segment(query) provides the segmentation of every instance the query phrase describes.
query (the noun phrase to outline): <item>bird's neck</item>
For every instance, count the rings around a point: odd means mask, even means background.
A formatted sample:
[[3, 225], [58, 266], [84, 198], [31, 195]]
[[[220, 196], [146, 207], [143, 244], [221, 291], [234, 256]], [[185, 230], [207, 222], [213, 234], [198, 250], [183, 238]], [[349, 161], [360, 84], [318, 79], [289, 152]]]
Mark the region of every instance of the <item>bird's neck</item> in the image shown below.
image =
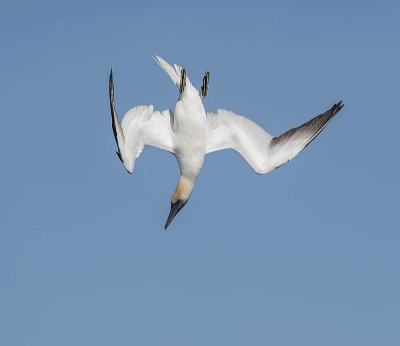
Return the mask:
[[185, 175], [181, 175], [176, 189], [171, 200], [172, 203], [176, 203], [179, 199], [186, 202], [189, 198], [194, 186], [195, 182], [195, 180], [189, 178], [184, 176]]

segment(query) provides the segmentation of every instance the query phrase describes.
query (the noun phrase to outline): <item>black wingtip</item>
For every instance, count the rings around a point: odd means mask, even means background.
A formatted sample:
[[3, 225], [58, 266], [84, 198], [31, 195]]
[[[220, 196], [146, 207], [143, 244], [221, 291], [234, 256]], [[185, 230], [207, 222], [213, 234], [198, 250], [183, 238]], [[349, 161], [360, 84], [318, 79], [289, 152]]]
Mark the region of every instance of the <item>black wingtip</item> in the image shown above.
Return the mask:
[[121, 155], [119, 151], [116, 151], [116, 153], [122, 164], [123, 162], [124, 164], [124, 160], [123, 160]]
[[335, 116], [343, 107], [344, 105], [342, 102], [342, 101], [337, 102], [339, 103], [334, 104], [333, 108], [332, 106], [332, 111]]
[[112, 99], [113, 99], [114, 88], [113, 81], [113, 73], [111, 68], [109, 78], [109, 86], [110, 102], [111, 100]]

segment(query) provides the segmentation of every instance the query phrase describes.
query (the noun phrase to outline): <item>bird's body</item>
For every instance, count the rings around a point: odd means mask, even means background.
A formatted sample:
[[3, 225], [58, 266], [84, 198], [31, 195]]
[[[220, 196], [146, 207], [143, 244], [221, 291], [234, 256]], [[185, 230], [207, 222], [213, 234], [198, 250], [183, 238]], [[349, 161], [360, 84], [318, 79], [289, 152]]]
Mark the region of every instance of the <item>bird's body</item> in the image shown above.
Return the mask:
[[181, 175], [176, 189], [171, 200], [171, 210], [165, 225], [166, 229], [172, 220], [188, 201], [204, 161], [205, 155], [212, 152], [230, 148], [241, 154], [257, 174], [264, 174], [269, 172], [289, 161], [308, 145], [325, 127], [340, 110], [343, 106], [341, 102], [334, 105], [331, 109], [300, 126], [290, 130], [278, 137], [273, 137], [259, 126], [247, 118], [225, 110], [218, 110], [216, 114], [212, 113], [206, 114], [203, 104], [203, 99], [207, 95], [209, 76], [207, 71], [204, 77], [201, 92], [194, 88], [186, 74], [186, 70], [176, 65], [172, 67], [161, 58], [155, 57], [157, 62], [171, 78], [180, 91], [179, 99], [176, 103], [174, 112], [167, 110], [161, 112], [153, 111], [153, 106], [139, 106], [128, 111], [120, 124], [114, 105], [114, 92], [112, 72], [111, 71], [109, 88], [113, 130], [118, 148], [117, 154], [129, 173], [133, 172], [135, 161], [139, 156], [145, 145], [151, 145], [168, 151], [174, 154], [178, 162]]
[[174, 113], [173, 130], [173, 141], [174, 153], [180, 166], [181, 174], [186, 177], [195, 180], [197, 177], [203, 164], [207, 146], [206, 141], [206, 113], [200, 96], [197, 90], [191, 84], [187, 84], [185, 89], [176, 104]]

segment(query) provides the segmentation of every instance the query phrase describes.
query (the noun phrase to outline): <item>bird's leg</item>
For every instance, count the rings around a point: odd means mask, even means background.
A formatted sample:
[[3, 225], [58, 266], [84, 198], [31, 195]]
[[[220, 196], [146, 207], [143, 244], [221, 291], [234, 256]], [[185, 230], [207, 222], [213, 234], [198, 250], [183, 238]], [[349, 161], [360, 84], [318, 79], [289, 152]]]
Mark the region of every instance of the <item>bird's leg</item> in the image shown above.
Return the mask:
[[208, 89], [209, 79], [210, 74], [209, 71], [207, 71], [204, 76], [203, 79], [203, 84], [201, 88], [201, 94], [203, 100], [207, 94]]
[[181, 94], [184, 90], [186, 85], [186, 68], [183, 68], [181, 72], [180, 90], [180, 92]]

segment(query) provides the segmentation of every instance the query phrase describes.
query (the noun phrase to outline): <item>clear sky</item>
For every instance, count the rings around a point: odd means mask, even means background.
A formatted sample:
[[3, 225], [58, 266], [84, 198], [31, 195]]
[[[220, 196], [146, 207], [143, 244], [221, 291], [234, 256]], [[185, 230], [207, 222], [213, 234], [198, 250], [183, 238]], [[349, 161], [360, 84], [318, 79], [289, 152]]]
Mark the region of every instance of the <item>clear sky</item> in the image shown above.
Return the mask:
[[[400, 293], [399, 174], [400, 6], [386, 2], [305, 0], [296, 2], [139, 1], [2, 1], [0, 13], [1, 76], [0, 197], [0, 344], [10, 346], [161, 345], [165, 346], [244, 345], [399, 345]], [[216, 152], [207, 157], [190, 200], [165, 233], [163, 227], [180, 172], [174, 156], [154, 148], [146, 148], [136, 163], [134, 174], [128, 175], [115, 154], [116, 146], [112, 132], [108, 96], [108, 76], [111, 66], [114, 71], [116, 106], [120, 116], [135, 105], [152, 104], [160, 110], [174, 107], [179, 92], [150, 56], [155, 54], [187, 68], [191, 81], [199, 87], [205, 70], [211, 73], [209, 93], [204, 103], [207, 111], [225, 108], [251, 118], [275, 136], [329, 109], [334, 103], [343, 100], [345, 107], [323, 133], [292, 161], [266, 176], [259, 176], [233, 151]]]

